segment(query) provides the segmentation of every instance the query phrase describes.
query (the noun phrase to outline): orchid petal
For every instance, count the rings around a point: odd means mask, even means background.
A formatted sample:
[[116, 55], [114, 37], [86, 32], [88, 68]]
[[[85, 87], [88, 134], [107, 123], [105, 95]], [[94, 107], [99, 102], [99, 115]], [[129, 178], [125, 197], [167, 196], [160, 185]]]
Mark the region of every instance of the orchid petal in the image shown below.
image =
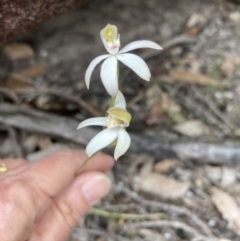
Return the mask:
[[100, 74], [103, 84], [107, 91], [111, 96], [116, 96], [118, 92], [118, 81], [117, 64], [117, 60], [115, 56], [109, 56], [104, 62], [101, 67], [101, 71]]
[[128, 44], [121, 50], [120, 49], [119, 53], [125, 53], [131, 51], [135, 49], [142, 48], [149, 48], [153, 49], [162, 50], [163, 48], [159, 45], [154, 42], [147, 40], [141, 40], [139, 41], [135, 41]]
[[116, 55], [117, 59], [127, 66], [131, 69], [138, 75], [143, 79], [149, 82], [151, 75], [150, 71], [146, 63], [141, 58], [136, 55], [128, 53], [124, 53], [126, 54], [122, 54]]
[[103, 60], [107, 58], [110, 55], [103, 55], [99, 56], [92, 60], [87, 69], [85, 76], [85, 80], [87, 88], [89, 89], [90, 81], [90, 80], [92, 73], [96, 66], [98, 64]]
[[94, 118], [90, 118], [81, 122], [78, 126], [77, 129], [78, 129], [89, 126], [106, 126], [107, 117], [96, 117]]
[[89, 143], [86, 148], [86, 152], [89, 157], [91, 156], [100, 150], [106, 147], [111, 144], [111, 143], [117, 139], [119, 130], [119, 126], [115, 128], [109, 129], [105, 129], [96, 135]]
[[118, 91], [118, 95], [117, 93], [116, 99], [114, 105], [116, 107], [122, 107], [120, 108], [126, 109], [126, 101], [121, 91]]
[[128, 149], [131, 143], [131, 139], [129, 135], [125, 129], [123, 128], [121, 128], [118, 133], [118, 139], [114, 154], [114, 156], [115, 160], [116, 160], [125, 153]]

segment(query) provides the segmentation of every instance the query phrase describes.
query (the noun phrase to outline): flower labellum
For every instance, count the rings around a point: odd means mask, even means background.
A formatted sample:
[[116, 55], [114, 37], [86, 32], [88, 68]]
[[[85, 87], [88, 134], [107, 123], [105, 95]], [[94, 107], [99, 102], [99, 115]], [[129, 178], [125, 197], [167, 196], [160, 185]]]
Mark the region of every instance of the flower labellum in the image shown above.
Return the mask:
[[116, 54], [118, 52], [120, 45], [120, 35], [118, 33], [117, 27], [113, 25], [109, 24], [107, 24], [107, 26], [103, 29], [100, 31], [100, 35], [104, 45], [107, 51], [111, 54]]
[[149, 48], [158, 50], [162, 50], [161, 46], [149, 40], [145, 40], [135, 41], [127, 45], [119, 51], [120, 45], [120, 36], [116, 26], [108, 24], [105, 28], [101, 30], [100, 35], [104, 45], [109, 54], [99, 56], [92, 60], [86, 72], [85, 77], [87, 88], [89, 88], [90, 84], [90, 79], [93, 71], [98, 64], [103, 60], [104, 60], [101, 68], [101, 72], [100, 76], [104, 86], [109, 94], [113, 97], [117, 95], [118, 91], [118, 60], [124, 64], [134, 71], [138, 76], [147, 81], [149, 81], [151, 77], [150, 71], [147, 65], [143, 59], [134, 54], [128, 53], [127, 52], [140, 48]]
[[132, 115], [123, 108], [119, 107], [112, 107], [106, 112], [109, 114], [107, 122], [107, 127], [110, 128], [111, 128], [118, 125], [119, 126], [124, 127], [128, 127], [132, 117], [130, 116]]

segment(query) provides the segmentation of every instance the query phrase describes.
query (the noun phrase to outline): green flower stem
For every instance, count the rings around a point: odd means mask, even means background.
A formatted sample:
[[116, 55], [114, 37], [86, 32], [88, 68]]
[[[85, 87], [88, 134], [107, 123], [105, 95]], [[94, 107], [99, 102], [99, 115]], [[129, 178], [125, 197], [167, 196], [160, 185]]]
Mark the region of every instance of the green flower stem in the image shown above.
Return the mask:
[[152, 219], [160, 219], [166, 216], [166, 214], [162, 213], [155, 213], [139, 214], [127, 213], [123, 213], [111, 212], [96, 208], [91, 208], [89, 212], [91, 214], [93, 214], [110, 219], [116, 219], [131, 220], [135, 220]]
[[74, 175], [77, 175], [81, 172], [84, 167], [92, 158], [93, 157], [99, 152], [94, 153], [92, 156], [91, 156], [85, 159], [85, 160], [81, 165], [76, 171], [76, 174]]
[[114, 106], [116, 98], [116, 96], [112, 96], [112, 98], [108, 109], [112, 108]]

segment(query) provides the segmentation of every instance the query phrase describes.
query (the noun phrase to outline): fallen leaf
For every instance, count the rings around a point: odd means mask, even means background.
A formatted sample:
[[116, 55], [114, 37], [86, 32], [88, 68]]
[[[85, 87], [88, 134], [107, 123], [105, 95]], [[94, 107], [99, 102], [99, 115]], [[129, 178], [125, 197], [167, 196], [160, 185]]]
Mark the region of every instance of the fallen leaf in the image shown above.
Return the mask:
[[203, 85], [217, 85], [217, 83], [216, 79], [214, 79], [202, 74], [189, 71], [182, 70], [178, 70], [174, 69], [169, 71], [170, 78], [171, 77], [174, 81], [178, 81], [188, 83]]
[[28, 134], [24, 139], [23, 143], [24, 149], [28, 155], [28, 153], [30, 153], [34, 152], [36, 149], [38, 145], [38, 137], [40, 137], [36, 134]]
[[229, 15], [229, 19], [233, 21], [233, 22], [240, 23], [240, 12], [238, 11], [233, 11], [235, 12], [231, 12]]
[[183, 166], [183, 164], [180, 160], [174, 159], [164, 159], [164, 160], [157, 162], [154, 166], [154, 171], [163, 173], [166, 172], [167, 172], [177, 167]]
[[60, 110], [64, 109], [64, 103], [59, 101], [56, 101], [54, 97], [48, 94], [40, 94], [34, 101], [35, 105], [40, 109], [45, 110]]
[[50, 137], [46, 136], [39, 136], [38, 142], [39, 148], [40, 150], [44, 150], [44, 149], [48, 148], [53, 145], [52, 141], [51, 141]]
[[147, 108], [150, 109], [145, 119], [146, 123], [150, 125], [158, 123], [159, 119], [163, 114], [164, 113], [166, 113], [171, 120], [175, 123], [180, 123], [186, 120], [183, 114], [182, 115], [182, 110], [181, 106], [174, 101], [167, 93], [163, 92], [159, 86], [157, 85], [152, 85], [148, 90], [146, 94], [147, 102]]
[[0, 80], [0, 86], [7, 88], [14, 89], [28, 87], [32, 87], [33, 83], [32, 84], [32, 80], [29, 79], [32, 78], [39, 76], [43, 73], [45, 69], [43, 65], [41, 64], [35, 64], [23, 70], [16, 72], [12, 73], [9, 78], [3, 79]]
[[143, 164], [140, 170], [139, 175], [141, 177], [148, 175], [151, 173], [152, 173], [153, 166], [154, 162], [154, 159], [152, 158], [148, 158]]
[[161, 106], [161, 105], [156, 103], [150, 110], [147, 115], [145, 120], [147, 125], [151, 125], [156, 124], [159, 119], [162, 115], [164, 111], [163, 110]]
[[162, 92], [161, 88], [157, 85], [151, 85], [153, 86], [149, 87], [146, 93], [146, 101], [147, 109], [149, 109], [149, 110], [145, 119], [146, 124], [150, 125], [155, 124], [156, 124], [159, 119], [162, 115], [164, 111], [161, 105], [161, 98]]
[[190, 28], [194, 27], [195, 26], [200, 26], [204, 25], [207, 21], [206, 17], [203, 15], [199, 13], [196, 13], [196, 12], [192, 14], [189, 18], [186, 24], [187, 27]]
[[198, 120], [190, 120], [183, 123], [178, 124], [173, 127], [175, 131], [184, 135], [191, 137], [197, 137], [211, 133], [209, 127], [205, 125], [202, 121]]
[[175, 123], [181, 123], [185, 121], [186, 121], [186, 119], [182, 112], [182, 107], [171, 98], [167, 93], [163, 93], [162, 96], [161, 101], [162, 107], [167, 114], [170, 119]]
[[239, 137], [240, 137], [240, 128], [239, 128], [235, 130], [234, 134]]
[[233, 197], [226, 192], [218, 188], [214, 187], [210, 189], [212, 194], [211, 198], [214, 204], [218, 210], [222, 215], [225, 220], [228, 221], [228, 227], [234, 232], [238, 235], [240, 236], [240, 209]]
[[209, 166], [205, 166], [204, 168], [204, 172], [207, 177], [212, 181], [219, 184], [221, 187], [226, 188], [232, 185], [236, 182], [237, 178], [237, 171], [236, 169], [224, 166], [220, 167]]
[[32, 48], [32, 47], [25, 43], [10, 43], [12, 44], [8, 44], [3, 48], [3, 52], [9, 59], [13, 60], [24, 59], [32, 58], [34, 56], [34, 52]]
[[23, 76], [29, 78], [33, 78], [39, 76], [44, 73], [45, 67], [43, 65], [38, 63], [39, 64], [35, 64], [27, 68], [16, 73], [17, 74], [21, 76]]
[[221, 67], [222, 72], [226, 75], [226, 76], [231, 77], [236, 69], [236, 67], [240, 65], [240, 57], [236, 55], [229, 55], [227, 56], [226, 56], [222, 62]]
[[142, 177], [141, 178], [138, 184], [139, 186], [138, 185], [139, 190], [147, 192], [152, 194], [157, 195], [163, 198], [170, 199], [176, 199], [184, 196], [187, 191], [190, 187], [190, 183], [188, 182], [182, 182], [158, 173], [151, 173], [147, 175]]
[[191, 35], [192, 36], [198, 34], [205, 24], [206, 24], [207, 20], [205, 16], [199, 13], [194, 13], [190, 16], [189, 20], [188, 20], [186, 25], [187, 29], [185, 30], [185, 34]]

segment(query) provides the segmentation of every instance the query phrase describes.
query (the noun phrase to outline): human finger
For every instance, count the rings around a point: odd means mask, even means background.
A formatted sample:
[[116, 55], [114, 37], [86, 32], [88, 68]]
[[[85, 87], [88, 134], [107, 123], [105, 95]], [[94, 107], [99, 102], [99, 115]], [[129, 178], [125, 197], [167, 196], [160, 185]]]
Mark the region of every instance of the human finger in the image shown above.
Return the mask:
[[89, 172], [81, 175], [77, 177], [67, 189], [54, 199], [54, 203], [51, 207], [37, 224], [32, 236], [29, 241], [53, 241], [51, 240], [60, 241], [65, 240], [72, 227], [76, 224], [79, 219], [89, 208], [93, 204], [108, 193], [110, 189], [111, 184], [109, 179], [103, 174], [96, 172]]
[[[28, 173], [28, 178], [33, 181], [32, 185], [35, 185], [40, 188], [46, 193], [50, 196], [53, 197], [63, 190], [68, 186], [76, 175], [76, 171], [86, 159], [87, 157], [84, 151], [71, 150], [70, 149], [66, 150], [62, 150], [54, 153], [43, 159], [32, 166]], [[91, 159], [82, 170], [83, 172], [92, 170], [99, 171], [105, 171], [109, 169], [113, 166], [114, 162], [112, 157], [103, 153], [99, 153]]]

